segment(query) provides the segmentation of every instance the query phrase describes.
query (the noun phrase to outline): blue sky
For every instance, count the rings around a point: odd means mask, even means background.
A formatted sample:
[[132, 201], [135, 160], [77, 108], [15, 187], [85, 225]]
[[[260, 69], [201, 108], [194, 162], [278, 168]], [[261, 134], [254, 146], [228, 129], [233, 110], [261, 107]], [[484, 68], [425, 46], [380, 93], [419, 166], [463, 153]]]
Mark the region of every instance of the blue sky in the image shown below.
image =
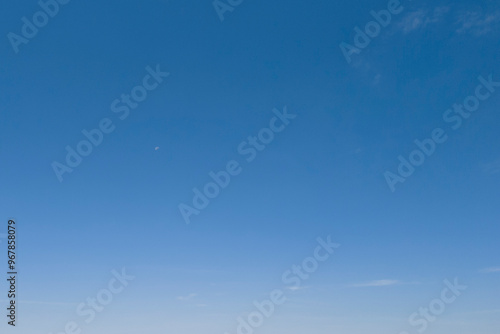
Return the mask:
[[[16, 53], [7, 34], [22, 35], [23, 16], [31, 20], [41, 6], [35, 1], [2, 3], [0, 28], [5, 35], [0, 53], [0, 123], [1, 185], [0, 206], [4, 219], [16, 217], [19, 228], [19, 316], [17, 329], [5, 328], [6, 332], [60, 334], [68, 322], [75, 321], [84, 333], [131, 334], [145, 333], [237, 333], [237, 318], [253, 311], [253, 301], [265, 299], [274, 288], [287, 291], [287, 300], [255, 333], [418, 333], [407, 318], [442, 294], [445, 280], [458, 280], [469, 287], [426, 329], [426, 333], [489, 334], [498, 333], [500, 263], [498, 241], [500, 166], [499, 114], [500, 88], [494, 92], [454, 131], [442, 114], [474, 93], [481, 77], [500, 81], [499, 63], [500, 5], [494, 1], [401, 1], [402, 11], [348, 63], [339, 46], [342, 42], [354, 44], [355, 27], [363, 27], [373, 19], [369, 12], [387, 9], [388, 1], [331, 2], [244, 1], [225, 13], [222, 22], [211, 1], [154, 1], [68, 2]], [[342, 246], [312, 274], [300, 289], [288, 290], [280, 277], [286, 270], [313, 254], [318, 238], [330, 236]], [[208, 173], [221, 171], [234, 159], [243, 170], [186, 225], [178, 204], [193, 205], [193, 188], [202, 189], [211, 179]], [[115, 128], [60, 183], [52, 166], [54, 162], [65, 163], [67, 145], [75, 149], [84, 136], [81, 131], [95, 129], [107, 117]], [[397, 173], [400, 155], [407, 159], [417, 147], [413, 141], [428, 139], [435, 128], [442, 128], [448, 138], [392, 192], [383, 173]], [[78, 305], [107, 287], [114, 271], [123, 268], [136, 278], [88, 324], [74, 311]], [[270, 125], [270, 120], [285, 109], [296, 117], [250, 163], [237, 151], [240, 144]], [[143, 83], [148, 67], [171, 73], [122, 121], [110, 104]]]

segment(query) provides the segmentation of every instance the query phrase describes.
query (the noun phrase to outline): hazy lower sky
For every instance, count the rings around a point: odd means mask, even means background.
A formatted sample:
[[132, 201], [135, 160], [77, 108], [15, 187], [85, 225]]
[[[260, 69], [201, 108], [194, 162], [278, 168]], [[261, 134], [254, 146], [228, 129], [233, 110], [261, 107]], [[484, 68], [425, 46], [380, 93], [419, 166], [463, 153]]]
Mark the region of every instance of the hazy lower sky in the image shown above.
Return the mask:
[[[499, 69], [500, 3], [488, 0], [476, 1], [281, 1], [211, 1], [72, 1], [42, 6], [54, 16], [38, 14], [42, 5], [34, 1], [2, 2], [0, 28], [4, 35], [0, 52], [0, 204], [3, 225], [12, 216], [18, 223], [18, 329], [6, 325], [6, 293], [2, 293], [2, 329], [7, 333], [165, 334], [236, 334], [238, 323], [275, 289], [285, 291], [287, 300], [253, 333], [270, 334], [382, 334], [417, 333], [424, 325], [411, 325], [409, 317], [442, 296], [446, 280], [468, 286], [424, 331], [429, 334], [496, 334], [500, 325], [499, 283], [500, 117], [500, 73]], [[314, 254], [320, 237], [341, 244], [298, 288], [284, 282], [281, 275]], [[78, 312], [77, 308], [104, 290], [122, 269], [134, 278], [91, 318], [88, 306]], [[212, 198], [198, 198], [213, 173], [230, 170], [230, 182]], [[93, 151], [86, 156], [67, 160], [68, 150]], [[375, 16], [380, 20], [366, 36], [365, 27]], [[78, 144], [86, 139], [83, 130], [99, 145]], [[0, 246], [7, 246], [4, 234]]]

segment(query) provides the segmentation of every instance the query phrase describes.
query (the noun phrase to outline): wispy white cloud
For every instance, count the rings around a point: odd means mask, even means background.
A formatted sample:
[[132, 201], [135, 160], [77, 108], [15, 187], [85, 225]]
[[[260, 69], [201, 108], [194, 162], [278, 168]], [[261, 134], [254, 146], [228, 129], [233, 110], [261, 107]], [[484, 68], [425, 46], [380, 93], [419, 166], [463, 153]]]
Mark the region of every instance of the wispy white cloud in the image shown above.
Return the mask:
[[426, 12], [423, 10], [419, 10], [414, 12], [413, 12], [406, 15], [402, 20], [400, 24], [402, 31], [406, 34], [416, 30], [426, 25]]
[[489, 163], [483, 164], [482, 167], [484, 173], [491, 174], [495, 174], [500, 172], [500, 158], [499, 160]]
[[194, 306], [199, 307], [206, 307], [209, 305], [205, 304], [197, 304]]
[[493, 314], [500, 313], [500, 309], [491, 309], [489, 310], [482, 310], [466, 312], [465, 312], [461, 314], [468, 315], [477, 315], [479, 314], [484, 315], [488, 315]]
[[186, 296], [179, 296], [178, 295], [177, 300], [183, 301], [186, 301], [191, 299], [197, 296], [197, 294], [196, 293], [192, 293]]
[[296, 291], [306, 289], [310, 287], [306, 286], [302, 286], [300, 287], [294, 286], [290, 286], [292, 287], [286, 287], [286, 289], [292, 291]]
[[[56, 306], [76, 306], [79, 304], [78, 303], [58, 302], [51, 302], [37, 301], [23, 300], [19, 300], [18, 303], [23, 304], [35, 304], [39, 305]], [[9, 302], [9, 300], [0, 300], [0, 302]]]
[[487, 14], [483, 14], [478, 12], [467, 12], [460, 15], [457, 20], [457, 23], [459, 26], [456, 33], [465, 33], [469, 32], [477, 36], [483, 35], [495, 30], [496, 26], [500, 23], [500, 12], [496, 12]]
[[477, 313], [484, 314], [493, 314], [500, 313], [500, 309], [491, 309], [493, 310], [488, 310], [480, 311]]
[[377, 280], [369, 282], [364, 283], [360, 283], [348, 285], [351, 287], [382, 287], [387, 286], [398, 285], [402, 283], [398, 280], [395, 280], [385, 279], [383, 280]]
[[[455, 16], [456, 32], [460, 34], [469, 33], [478, 36], [484, 35], [490, 32], [497, 30], [500, 24], [500, 11], [489, 13], [483, 13], [475, 11], [470, 11], [468, 12], [463, 12]], [[407, 34], [423, 29], [432, 24], [438, 23], [444, 20], [451, 8], [447, 6], [441, 6], [431, 10], [421, 9], [409, 12], [402, 18], [398, 25], [398, 28], [402, 33]]]
[[491, 268], [486, 268], [481, 270], [481, 273], [496, 273], [500, 272], [500, 267], [489, 267]]
[[408, 13], [402, 20], [399, 25], [399, 27], [405, 35], [417, 30], [422, 29], [432, 23], [436, 23], [441, 21], [445, 15], [451, 9], [448, 7], [442, 6], [434, 9], [435, 10], [430, 11], [422, 9]]
[[441, 6], [436, 8], [435, 8], [433, 12], [433, 20], [430, 22], [437, 22], [441, 19], [449, 12], [450, 12], [450, 7], [446, 6]]

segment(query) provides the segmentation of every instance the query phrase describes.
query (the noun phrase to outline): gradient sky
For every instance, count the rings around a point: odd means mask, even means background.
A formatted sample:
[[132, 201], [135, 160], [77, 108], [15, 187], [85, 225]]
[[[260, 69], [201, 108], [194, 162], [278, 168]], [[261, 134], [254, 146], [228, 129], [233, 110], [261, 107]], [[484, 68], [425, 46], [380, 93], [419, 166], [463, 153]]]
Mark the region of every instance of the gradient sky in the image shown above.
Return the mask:
[[[220, 20], [210, 1], [69, 1], [16, 55], [7, 37], [8, 32], [20, 33], [23, 15], [30, 18], [40, 8], [36, 1], [2, 2], [0, 28], [4, 35], [0, 55], [0, 172], [2, 222], [15, 216], [19, 232], [19, 329], [7, 328], [4, 314], [1, 326], [6, 333], [59, 334], [69, 320], [82, 324], [83, 334], [213, 334], [236, 333], [237, 317], [253, 310], [252, 301], [264, 299], [274, 289], [283, 289], [282, 273], [312, 254], [318, 237], [330, 236], [343, 246], [306, 281], [305, 288], [287, 293], [288, 301], [255, 333], [292, 334], [417, 333], [408, 323], [408, 316], [439, 296], [445, 279], [457, 279], [469, 287], [425, 333], [456, 334], [497, 334], [500, 326], [499, 194], [500, 180], [500, 89], [454, 132], [441, 116], [446, 110], [475, 91], [478, 76], [499, 78], [500, 4], [496, 1], [412, 1], [349, 65], [339, 47], [340, 42], [352, 43], [355, 28], [371, 21], [370, 11], [387, 8], [387, 1], [274, 1], [245, 1]], [[210, 181], [208, 172], [222, 170], [230, 159], [240, 161], [243, 171], [187, 226], [177, 206], [192, 201], [192, 189]], [[450, 138], [392, 193], [384, 178], [385, 171], [397, 171], [399, 154], [407, 157], [415, 148], [414, 139], [425, 140], [436, 127], [445, 129]], [[55, 161], [64, 162], [66, 145], [74, 146], [84, 138], [80, 131], [96, 128], [101, 118], [111, 118], [116, 129], [60, 183], [50, 165]], [[88, 325], [74, 312], [77, 305], [107, 286], [112, 270], [124, 268], [137, 278]], [[111, 102], [142, 82], [147, 66], [157, 66], [171, 75], [122, 121], [110, 109]], [[250, 164], [236, 151], [240, 143], [269, 124], [273, 108], [298, 115]]]

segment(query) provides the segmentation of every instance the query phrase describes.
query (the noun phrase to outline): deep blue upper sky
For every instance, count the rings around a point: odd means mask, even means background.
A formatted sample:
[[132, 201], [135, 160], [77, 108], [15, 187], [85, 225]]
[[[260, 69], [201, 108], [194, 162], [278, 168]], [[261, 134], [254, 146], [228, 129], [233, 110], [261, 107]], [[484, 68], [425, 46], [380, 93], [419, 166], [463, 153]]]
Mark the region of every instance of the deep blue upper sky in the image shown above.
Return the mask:
[[[8, 32], [20, 35], [24, 16], [31, 20], [40, 7], [36, 1], [2, 2], [0, 27], [5, 36], [0, 49], [0, 175], [2, 220], [15, 216], [19, 225], [20, 281], [22, 313], [19, 320], [23, 333], [60, 333], [68, 320], [84, 323], [74, 307], [105, 287], [113, 269], [125, 267], [137, 277], [92, 323], [81, 325], [87, 333], [236, 333], [236, 317], [252, 310], [252, 302], [283, 286], [280, 274], [312, 253], [318, 237], [331, 236], [342, 248], [313, 274], [305, 289], [296, 291], [259, 333], [383, 333], [416, 332], [408, 323], [408, 316], [440, 295], [444, 279], [459, 278], [469, 289], [428, 329], [428, 333], [493, 334], [498, 330], [499, 213], [500, 159], [500, 87], [455, 130], [442, 118], [445, 111], [475, 92], [480, 76], [499, 81], [500, 4], [495, 1], [404, 1], [402, 12], [392, 17], [391, 23], [348, 63], [339, 46], [342, 42], [354, 44], [355, 30], [373, 19], [369, 11], [387, 9], [387, 1], [334, 2], [280, 1], [245, 1], [219, 19], [211, 1], [70, 1], [16, 53], [8, 39]], [[209, 172], [223, 170], [230, 159], [238, 161], [243, 169], [187, 226], [178, 209], [180, 202], [192, 206], [193, 188], [202, 188], [210, 179]], [[84, 137], [80, 132], [97, 128], [103, 118], [109, 118], [116, 128], [60, 183], [51, 164], [65, 163], [66, 145], [75, 148]], [[441, 127], [448, 137], [393, 193], [384, 178], [386, 171], [397, 173], [400, 155], [407, 159], [419, 140], [429, 139], [434, 129]], [[285, 108], [296, 116], [250, 164], [238, 151], [238, 145], [269, 125], [274, 110]], [[111, 103], [143, 82], [147, 66], [171, 73], [122, 121], [111, 109]]]

